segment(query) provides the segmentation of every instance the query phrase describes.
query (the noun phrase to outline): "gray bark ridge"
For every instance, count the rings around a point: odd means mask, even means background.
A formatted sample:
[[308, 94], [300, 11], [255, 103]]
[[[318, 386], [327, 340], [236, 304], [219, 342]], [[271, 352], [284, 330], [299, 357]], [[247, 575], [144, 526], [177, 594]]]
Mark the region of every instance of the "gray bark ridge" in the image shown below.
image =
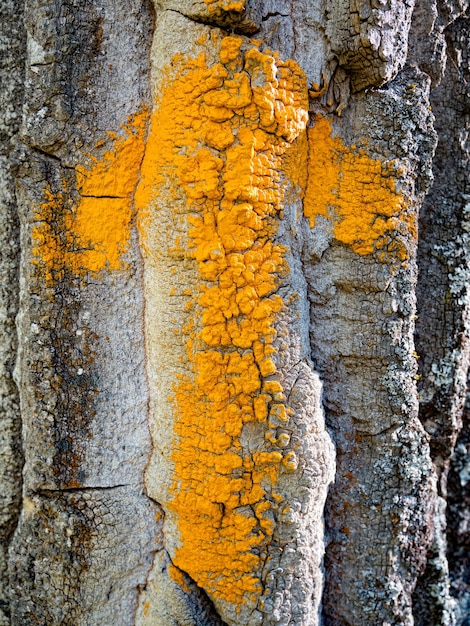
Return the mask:
[[[78, 240], [80, 211], [88, 207], [94, 220], [104, 213], [99, 207], [114, 206], [122, 211], [122, 185], [128, 185], [126, 177], [112, 178], [106, 190], [98, 185], [90, 191], [90, 177], [95, 163], [134, 135], [123, 128], [148, 98], [148, 54], [154, 17], [148, 3], [118, 3], [103, 1], [85, 5], [69, 2], [52, 3], [32, 0], [25, 3], [24, 23], [27, 39], [24, 100], [16, 194], [21, 225], [21, 297], [18, 325], [19, 346], [16, 378], [20, 394], [24, 461], [21, 517], [10, 547], [11, 624], [130, 624], [134, 621], [139, 588], [144, 586], [161, 533], [158, 507], [144, 494], [143, 473], [150, 450], [147, 420], [147, 392], [141, 319], [143, 306], [139, 255], [132, 220], [122, 250], [126, 258], [109, 269], [86, 265], [87, 249], [94, 250], [85, 236]], [[118, 227], [109, 211], [102, 231], [111, 233]]]

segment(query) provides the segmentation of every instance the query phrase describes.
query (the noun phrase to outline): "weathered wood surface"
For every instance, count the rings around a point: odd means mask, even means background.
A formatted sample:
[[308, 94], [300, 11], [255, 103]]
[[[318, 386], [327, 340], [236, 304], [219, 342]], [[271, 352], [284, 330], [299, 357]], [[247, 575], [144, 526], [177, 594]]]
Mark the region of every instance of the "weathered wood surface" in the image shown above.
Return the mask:
[[0, 625], [45, 625], [275, 626], [465, 625], [470, 613], [468, 542], [469, 441], [465, 405], [469, 359], [469, 20], [466, 0], [371, 1], [289, 0], [97, 0], [91, 4], [72, 0], [5, 0], [0, 8], [0, 274], [2, 281], [0, 311]]

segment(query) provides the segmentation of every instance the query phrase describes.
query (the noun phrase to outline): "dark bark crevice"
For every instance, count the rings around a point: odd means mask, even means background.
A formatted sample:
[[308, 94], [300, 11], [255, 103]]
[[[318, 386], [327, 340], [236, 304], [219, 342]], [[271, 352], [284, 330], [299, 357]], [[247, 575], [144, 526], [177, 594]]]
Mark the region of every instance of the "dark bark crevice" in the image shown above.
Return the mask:
[[172, 7], [164, 10], [176, 13], [193, 22], [214, 28], [220, 29], [232, 34], [236, 34], [248, 36], [254, 36], [259, 29], [259, 26], [255, 24], [240, 24], [240, 22], [243, 18], [240, 14], [232, 12], [224, 12], [220, 18], [215, 20], [208, 17], [186, 13], [180, 11]]
[[207, 594], [204, 589], [199, 586], [187, 573], [176, 566], [171, 559], [170, 555], [166, 552], [168, 558], [175, 569], [179, 571], [182, 576], [184, 583], [192, 593], [185, 595], [186, 602], [190, 605], [190, 610], [194, 617], [194, 626], [227, 626], [218, 613], [212, 601]]
[[[470, 33], [468, 16], [458, 17], [457, 10], [444, 15], [443, 6], [435, 23], [434, 47], [418, 45], [424, 69], [429, 72], [435, 84], [440, 83], [430, 94], [439, 139], [433, 163], [434, 183], [420, 211], [418, 256], [419, 278], [417, 288], [418, 314], [415, 337], [419, 361], [420, 418], [430, 437], [430, 447], [438, 482], [438, 497], [435, 505], [434, 540], [428, 555], [426, 568], [417, 583], [414, 593], [414, 614], [417, 625], [466, 624], [464, 614], [458, 604], [468, 602], [468, 590], [463, 592], [468, 569], [456, 544], [460, 540], [457, 519], [465, 505], [465, 494], [459, 491], [454, 473], [451, 481], [451, 495], [448, 490], [448, 475], [462, 423], [462, 416], [467, 388], [466, 382], [470, 356], [470, 339], [468, 325], [469, 307], [470, 249], [468, 203], [469, 186], [468, 173], [470, 151], [467, 138], [470, 120], [468, 81], [470, 77], [468, 50]], [[445, 504], [448, 494], [452, 496], [451, 505], [446, 514]], [[450, 594], [454, 595], [459, 603], [455, 606]], [[446, 22], [456, 20], [444, 29]]]
[[10, 545], [18, 524], [21, 510], [22, 474], [24, 458], [22, 442], [22, 425], [19, 392], [13, 377], [18, 347], [18, 341], [15, 320], [19, 306], [20, 229], [15, 188], [15, 145], [20, 129], [23, 100], [26, 53], [26, 34], [23, 23], [23, 2], [4, 0], [0, 5], [0, 220], [0, 486], [0, 622], [2, 626], [10, 623], [10, 587], [8, 577], [8, 554]]
[[51, 497], [61, 493], [79, 493], [88, 492], [107, 491], [111, 491], [119, 489], [126, 487], [132, 487], [141, 488], [141, 485], [133, 485], [130, 483], [119, 484], [107, 486], [99, 485], [97, 486], [89, 485], [78, 487], [66, 487], [54, 489], [37, 489], [34, 493], [41, 496]]

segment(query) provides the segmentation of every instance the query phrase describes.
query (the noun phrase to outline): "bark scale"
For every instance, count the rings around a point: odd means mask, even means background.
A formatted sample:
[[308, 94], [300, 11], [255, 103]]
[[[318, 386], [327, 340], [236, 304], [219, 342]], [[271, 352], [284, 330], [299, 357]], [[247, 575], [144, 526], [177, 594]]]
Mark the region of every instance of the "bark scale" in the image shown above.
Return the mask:
[[465, 542], [468, 513], [468, 421], [463, 418], [468, 374], [468, 2], [408, 2], [184, 0], [79, 3], [29, 0], [4, 3], [0, 43], [7, 50], [1, 71], [2, 249], [1, 386], [1, 624], [281, 625], [465, 624], [469, 614], [468, 557], [458, 543]]

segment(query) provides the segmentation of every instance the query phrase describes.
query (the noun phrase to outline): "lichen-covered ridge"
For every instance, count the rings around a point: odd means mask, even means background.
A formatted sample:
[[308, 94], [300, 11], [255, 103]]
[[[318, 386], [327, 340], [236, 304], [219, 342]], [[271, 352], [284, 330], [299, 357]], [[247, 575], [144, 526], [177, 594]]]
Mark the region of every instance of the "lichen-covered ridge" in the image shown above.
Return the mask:
[[[331, 449], [322, 425], [318, 385], [312, 372], [298, 362], [309, 357], [303, 337], [287, 330], [289, 323], [297, 333], [303, 304], [294, 283], [296, 270], [290, 267], [293, 241], [278, 231], [286, 210], [299, 209], [302, 189], [287, 178], [285, 171], [306, 160], [307, 84], [302, 71], [293, 61], [284, 61], [259, 43], [178, 20], [177, 26], [193, 31], [193, 54], [176, 54], [167, 61], [160, 80], [136, 198], [146, 273], [147, 320], [146, 325], [152, 394], [151, 425], [155, 448], [145, 480], [149, 494], [165, 506], [166, 544], [174, 564], [189, 575], [211, 597], [223, 619], [232, 624], [278, 623], [280, 615], [272, 606], [277, 577], [275, 564], [284, 561], [293, 571], [298, 587], [281, 611], [297, 615], [299, 625], [315, 613], [319, 598], [321, 570], [302, 580], [301, 571], [321, 562], [320, 547], [322, 530], [319, 509], [330, 475]], [[301, 494], [312, 459], [322, 456], [325, 462], [308, 495]], [[291, 553], [287, 560], [281, 553], [293, 542], [305, 544], [306, 555]], [[162, 354], [170, 341], [178, 356], [162, 368]], [[173, 431], [162, 442], [163, 422]], [[158, 316], [163, 313], [167, 327], [163, 332]], [[304, 513], [295, 509], [303, 502]]]

